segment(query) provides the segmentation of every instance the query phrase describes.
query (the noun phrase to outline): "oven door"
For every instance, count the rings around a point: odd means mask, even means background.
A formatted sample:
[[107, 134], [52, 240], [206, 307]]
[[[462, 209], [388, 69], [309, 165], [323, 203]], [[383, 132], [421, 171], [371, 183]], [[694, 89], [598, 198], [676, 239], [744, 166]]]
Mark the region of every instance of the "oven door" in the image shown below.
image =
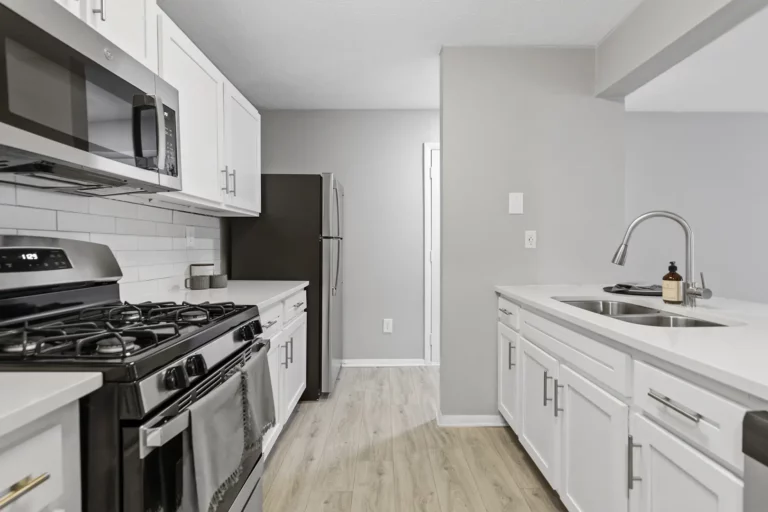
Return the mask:
[[[137, 425], [127, 425], [122, 428], [123, 446], [122, 494], [123, 505], [122, 512], [155, 512], [161, 510], [165, 512], [188, 512], [195, 509], [196, 497], [194, 466], [190, 429], [189, 404], [205, 396], [230, 377], [233, 370], [244, 363], [253, 346], [249, 343], [158, 414]], [[217, 510], [221, 512], [242, 512], [256, 506], [254, 501], [264, 467], [260, 439], [255, 450], [251, 451], [242, 462], [243, 470], [239, 481], [226, 492]]]
[[[2, 152], [3, 171], [31, 174], [39, 178], [48, 174], [56, 176], [61, 188], [61, 177], [102, 185], [134, 187], [149, 191], [180, 189], [180, 180], [177, 159], [178, 92], [141, 64], [110, 43], [99, 34], [50, 0], [0, 0], [0, 143], [5, 147]], [[55, 187], [40, 185], [38, 179], [28, 181], [45, 189]]]

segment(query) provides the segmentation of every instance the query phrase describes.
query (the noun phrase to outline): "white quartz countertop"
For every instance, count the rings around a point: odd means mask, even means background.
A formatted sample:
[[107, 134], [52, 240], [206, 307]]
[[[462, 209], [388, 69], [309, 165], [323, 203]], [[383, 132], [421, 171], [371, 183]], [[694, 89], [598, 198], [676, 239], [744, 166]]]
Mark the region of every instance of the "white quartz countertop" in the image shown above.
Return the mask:
[[219, 289], [197, 290], [178, 289], [159, 294], [156, 300], [161, 301], [172, 301], [180, 303], [186, 301], [191, 303], [214, 302], [233, 302], [240, 305], [256, 305], [262, 311], [269, 306], [290, 296], [309, 286], [309, 281], [269, 281], [247, 280], [230, 280], [227, 288]]
[[[612, 294], [602, 291], [603, 286], [497, 286], [495, 291], [514, 302], [537, 310], [635, 349], [768, 401], [768, 305], [728, 299], [699, 300], [696, 308], [666, 305], [660, 297], [638, 297]], [[606, 299], [632, 303], [686, 316], [717, 322], [727, 327], [673, 328], [643, 326], [629, 323], [580, 309], [560, 302], [552, 297], [575, 299]]]
[[14, 372], [2, 372], [0, 376], [0, 431], [0, 437], [42, 417], [100, 388], [102, 384], [102, 373]]

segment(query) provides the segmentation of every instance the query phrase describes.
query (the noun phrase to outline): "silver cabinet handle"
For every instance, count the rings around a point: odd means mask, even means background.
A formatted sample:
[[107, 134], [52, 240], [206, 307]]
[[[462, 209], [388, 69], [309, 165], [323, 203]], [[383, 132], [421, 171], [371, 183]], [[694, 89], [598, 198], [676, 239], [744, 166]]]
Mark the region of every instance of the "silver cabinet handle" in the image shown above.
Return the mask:
[[234, 169], [230, 175], [232, 178], [232, 193], [236, 198], [236, 183], [237, 185], [236, 178], [236, 169], [232, 168]]
[[650, 390], [647, 395], [654, 400], [671, 409], [695, 423], [699, 423], [703, 416], [695, 412], [690, 412], [672, 402], [670, 398], [662, 395], [653, 390]]
[[277, 320], [274, 320], [269, 322], [263, 326], [263, 330], [267, 330], [277, 323]]
[[225, 182], [224, 186], [221, 190], [227, 194], [229, 193], [229, 179], [228, 166], [225, 166], [225, 170], [219, 171], [224, 174]]
[[643, 447], [641, 444], [635, 444], [633, 440], [633, 436], [629, 434], [628, 439], [627, 457], [628, 469], [628, 473], [627, 477], [628, 485], [628, 496], [630, 493], [630, 491], [634, 489], [634, 482], [638, 482], [642, 481], [642, 477], [635, 477], [633, 473], [634, 471], [634, 449]]
[[292, 336], [289, 341], [290, 345], [290, 363], [293, 364], [294, 362], [294, 339]]
[[20, 480], [9, 487], [8, 492], [1, 496], [0, 497], [0, 510], [4, 509], [21, 498], [46, 481], [50, 478], [50, 473], [45, 473], [35, 478], [30, 475]]
[[550, 380], [553, 378], [548, 376], [548, 371], [544, 371], [543, 376], [543, 404], [545, 408], [547, 406], [548, 402], [552, 401], [552, 399], [547, 397], [547, 384], [548, 380]]
[[516, 364], [512, 362], [512, 351], [514, 347], [513, 348], [512, 341], [508, 342], [509, 347], [508, 348], [508, 369], [511, 370]]
[[293, 308], [296, 309], [304, 305], [304, 302], [299, 302], [295, 304], [294, 304]]
[[101, 7], [97, 9], [95, 8], [91, 10], [95, 14], [100, 14], [100, 17], [102, 21], [107, 21], [106, 6], [106, 1], [108, 0], [101, 0], [100, 6]]
[[288, 348], [288, 343], [287, 343], [284, 345], [285, 349], [285, 359], [284, 368], [286, 368], [287, 369], [289, 365]]
[[508, 311], [507, 309], [501, 308], [500, 307], [499, 311], [508, 316], [512, 315], [512, 312]]
[[564, 412], [564, 409], [559, 407], [559, 397], [558, 390], [564, 388], [564, 386], [559, 384], [558, 379], [554, 379], [554, 416], [558, 418], [559, 412]]

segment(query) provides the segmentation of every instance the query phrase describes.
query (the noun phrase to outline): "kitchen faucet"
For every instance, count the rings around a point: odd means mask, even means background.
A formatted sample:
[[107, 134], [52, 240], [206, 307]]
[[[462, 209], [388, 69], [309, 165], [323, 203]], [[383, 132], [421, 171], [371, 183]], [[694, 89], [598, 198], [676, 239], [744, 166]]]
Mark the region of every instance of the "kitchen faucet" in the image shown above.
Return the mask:
[[678, 223], [684, 231], [686, 242], [686, 257], [685, 280], [683, 284], [683, 305], [691, 307], [695, 307], [696, 303], [696, 298], [709, 299], [712, 297], [712, 291], [706, 288], [703, 272], [701, 274], [702, 286], [699, 288], [693, 277], [694, 273], [694, 241], [692, 229], [686, 220], [680, 216], [674, 213], [666, 211], [652, 211], [641, 215], [634, 220], [629, 226], [624, 236], [624, 239], [614, 255], [612, 262], [617, 265], [624, 266], [627, 254], [629, 241], [635, 229], [638, 225], [651, 218], [658, 217], [668, 218]]

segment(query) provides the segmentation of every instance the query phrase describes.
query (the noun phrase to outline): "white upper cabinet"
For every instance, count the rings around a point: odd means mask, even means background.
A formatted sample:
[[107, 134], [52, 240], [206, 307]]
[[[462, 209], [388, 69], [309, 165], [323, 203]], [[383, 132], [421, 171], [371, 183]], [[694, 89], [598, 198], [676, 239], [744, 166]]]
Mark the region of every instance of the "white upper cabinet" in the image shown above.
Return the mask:
[[73, 14], [80, 17], [84, 7], [85, 7], [86, 0], [54, 0], [61, 5]]
[[634, 446], [633, 450], [634, 460], [631, 475], [635, 478], [630, 496], [630, 512], [672, 512], [685, 511], [708, 512], [738, 512], [743, 510], [743, 482], [731, 473], [680, 439], [638, 414], [633, 414], [630, 427]]
[[518, 392], [517, 375], [519, 344], [519, 335], [500, 321], [498, 327], [498, 402], [499, 411], [514, 431], [518, 432]]
[[589, 512], [626, 512], [628, 507], [627, 494], [627, 456], [629, 407], [569, 368], [561, 365], [556, 386], [558, 412], [561, 422], [561, 475], [559, 493], [564, 504], [570, 511]]
[[59, 3], [73, 4], [84, 3], [84, 15], [86, 21], [122, 50], [128, 53], [154, 71], [157, 72], [157, 39], [156, 0], [63, 0]]
[[558, 419], [554, 415], [554, 380], [557, 376], [559, 366], [556, 360], [534, 345], [521, 338], [520, 375], [521, 388], [520, 407], [521, 420], [518, 432], [521, 443], [552, 487], [558, 489], [558, 476], [559, 440]]
[[224, 134], [226, 147], [226, 192], [224, 200], [226, 204], [256, 213], [261, 212], [261, 118], [259, 113], [243, 95], [230, 83], [226, 82], [224, 86], [225, 128]]
[[224, 120], [223, 105], [225, 77], [166, 15], [162, 14], [158, 17], [159, 43], [159, 75], [179, 91], [179, 131], [182, 189], [181, 193], [169, 193], [168, 197], [182, 198], [186, 196], [207, 201], [208, 206], [214, 206], [222, 201], [224, 158], [223, 126]]

